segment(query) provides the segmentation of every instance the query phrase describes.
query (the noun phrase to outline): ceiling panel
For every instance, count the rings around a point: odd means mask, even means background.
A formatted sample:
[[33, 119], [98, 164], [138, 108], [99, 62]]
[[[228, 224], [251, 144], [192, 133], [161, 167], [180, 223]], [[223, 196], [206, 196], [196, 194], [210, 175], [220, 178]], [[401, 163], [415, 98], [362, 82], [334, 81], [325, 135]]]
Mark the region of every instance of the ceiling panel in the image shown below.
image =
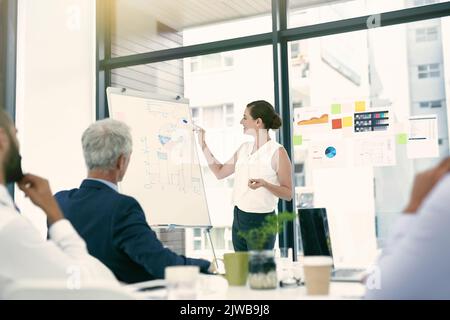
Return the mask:
[[[125, 6], [129, 7], [142, 13], [146, 13], [151, 19], [155, 19], [176, 30], [181, 31], [187, 28], [208, 24], [210, 24], [266, 14], [270, 14], [271, 8], [271, 0], [116, 0], [117, 8]], [[291, 0], [289, 4], [289, 8], [304, 8], [332, 3], [347, 1], [349, 0]]]

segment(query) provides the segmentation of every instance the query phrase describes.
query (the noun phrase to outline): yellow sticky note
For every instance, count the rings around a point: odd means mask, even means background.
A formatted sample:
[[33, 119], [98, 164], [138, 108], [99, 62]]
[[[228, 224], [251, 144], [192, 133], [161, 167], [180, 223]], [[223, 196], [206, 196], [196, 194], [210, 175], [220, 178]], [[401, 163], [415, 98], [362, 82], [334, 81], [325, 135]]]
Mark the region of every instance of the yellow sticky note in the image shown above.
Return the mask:
[[347, 116], [349, 117], [343, 117], [343, 127], [351, 127], [353, 124], [353, 117], [351, 116]]
[[341, 112], [341, 105], [339, 104], [332, 104], [331, 107], [331, 114], [340, 114]]
[[402, 134], [397, 134], [396, 139], [397, 137], [396, 141], [397, 139], [397, 144], [402, 145], [407, 144], [407, 142], [408, 138], [406, 133], [400, 133]]
[[366, 109], [366, 105], [365, 101], [356, 101], [355, 104], [355, 111], [358, 112], [364, 112]]
[[293, 142], [294, 146], [298, 145], [302, 145], [302, 136], [300, 135], [294, 135], [293, 140]]

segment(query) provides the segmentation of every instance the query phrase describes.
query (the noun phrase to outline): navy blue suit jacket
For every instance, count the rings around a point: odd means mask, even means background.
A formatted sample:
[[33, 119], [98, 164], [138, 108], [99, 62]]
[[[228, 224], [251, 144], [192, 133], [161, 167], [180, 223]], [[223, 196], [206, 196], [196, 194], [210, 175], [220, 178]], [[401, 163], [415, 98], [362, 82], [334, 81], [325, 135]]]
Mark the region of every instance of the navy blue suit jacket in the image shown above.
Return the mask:
[[86, 242], [89, 253], [101, 261], [114, 273], [118, 280], [128, 283], [140, 282], [164, 277], [164, 270], [166, 266], [177, 265], [199, 265], [201, 272], [206, 272], [211, 262], [200, 259], [192, 259], [179, 255], [164, 247], [147, 223], [142, 209], [138, 202], [133, 198], [119, 193], [100, 181], [84, 180], [79, 189], [58, 192], [55, 196], [65, 216], [69, 220], [80, 235]]

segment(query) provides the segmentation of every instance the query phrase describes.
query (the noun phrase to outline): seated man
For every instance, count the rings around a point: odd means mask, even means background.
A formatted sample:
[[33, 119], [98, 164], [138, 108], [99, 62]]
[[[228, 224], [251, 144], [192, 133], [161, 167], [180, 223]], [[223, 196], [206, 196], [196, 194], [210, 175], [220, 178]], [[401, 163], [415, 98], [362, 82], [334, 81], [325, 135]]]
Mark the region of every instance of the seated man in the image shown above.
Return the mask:
[[[26, 279], [43, 280], [41, 279], [62, 280], [74, 289], [93, 282], [104, 282], [108, 284], [118, 284], [112, 273], [96, 259], [88, 254], [85, 243], [78, 235], [70, 223], [65, 220], [59, 207], [52, 195], [48, 181], [39, 177], [29, 174], [23, 176], [21, 168], [21, 161], [15, 127], [4, 110], [0, 109], [0, 262], [0, 300], [2, 295], [2, 290], [7, 284]], [[50, 240], [43, 239], [41, 235], [25, 217], [17, 212], [13, 201], [4, 184], [18, 182], [19, 187], [33, 203], [42, 209], [48, 218]], [[75, 281], [70, 284], [71, 278]]]
[[448, 275], [450, 268], [450, 165], [450, 158], [446, 158], [436, 167], [418, 175], [415, 180], [410, 201], [403, 214], [398, 220], [385, 249], [372, 273], [366, 279], [366, 298], [371, 299], [450, 299], [450, 279]]
[[126, 172], [132, 151], [132, 141], [128, 126], [121, 122], [110, 119], [105, 119], [92, 124], [82, 135], [82, 144], [85, 160], [88, 170], [88, 178], [83, 181], [79, 189], [58, 192], [55, 196], [64, 213], [87, 243], [88, 251], [110, 268], [119, 280], [128, 283], [140, 282], [164, 277], [165, 266], [180, 265], [199, 265], [201, 272], [207, 272], [211, 265], [208, 261], [200, 259], [193, 259], [178, 255], [163, 246], [147, 223], [142, 208], [134, 198], [118, 193], [117, 183], [122, 180]]

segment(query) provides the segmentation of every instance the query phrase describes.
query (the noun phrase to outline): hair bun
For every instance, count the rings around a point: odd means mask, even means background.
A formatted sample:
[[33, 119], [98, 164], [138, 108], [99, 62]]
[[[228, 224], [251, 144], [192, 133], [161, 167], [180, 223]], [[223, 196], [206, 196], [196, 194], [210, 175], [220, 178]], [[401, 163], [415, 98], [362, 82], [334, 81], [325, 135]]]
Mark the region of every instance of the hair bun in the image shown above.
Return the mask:
[[275, 130], [281, 127], [282, 123], [280, 116], [276, 113], [273, 115], [271, 129], [275, 129]]

